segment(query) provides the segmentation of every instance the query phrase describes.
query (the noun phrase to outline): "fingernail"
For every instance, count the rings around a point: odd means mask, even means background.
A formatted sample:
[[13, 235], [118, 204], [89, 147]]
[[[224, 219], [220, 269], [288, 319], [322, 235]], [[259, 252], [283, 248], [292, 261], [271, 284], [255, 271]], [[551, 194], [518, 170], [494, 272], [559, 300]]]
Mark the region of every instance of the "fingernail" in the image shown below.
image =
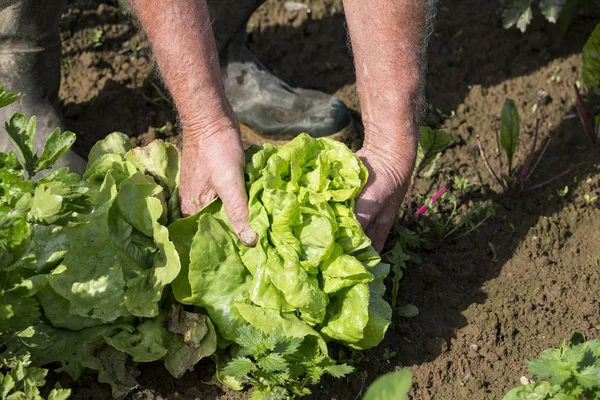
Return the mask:
[[247, 228], [243, 230], [238, 235], [241, 241], [247, 246], [253, 246], [257, 243], [258, 237], [258, 236], [251, 228]]

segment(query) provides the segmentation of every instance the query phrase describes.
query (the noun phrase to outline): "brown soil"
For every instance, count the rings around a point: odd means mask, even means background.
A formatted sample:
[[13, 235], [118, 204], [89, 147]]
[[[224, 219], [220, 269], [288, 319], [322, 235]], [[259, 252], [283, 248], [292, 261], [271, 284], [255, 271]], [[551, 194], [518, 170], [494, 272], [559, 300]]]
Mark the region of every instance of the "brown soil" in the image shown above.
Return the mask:
[[[355, 374], [344, 380], [326, 380], [314, 389], [314, 399], [358, 400], [370, 382], [383, 373], [398, 367], [410, 367], [414, 374], [413, 399], [499, 399], [527, 373], [524, 362], [579, 330], [588, 338], [600, 337], [596, 327], [600, 323], [599, 202], [585, 205], [584, 196], [600, 194], [599, 151], [590, 146], [577, 119], [573, 119], [574, 107], [573, 86], [581, 77], [581, 48], [598, 19], [578, 19], [562, 40], [556, 28], [537, 17], [526, 34], [502, 29], [497, 10], [476, 0], [442, 0], [429, 59], [427, 94], [431, 107], [426, 119], [429, 125], [446, 129], [455, 140], [439, 161], [436, 173], [418, 186], [421, 191], [443, 186], [453, 175], [468, 178], [476, 187], [465, 201], [495, 200], [498, 213], [476, 234], [452, 243], [435, 243], [419, 253], [424, 264], [409, 268], [401, 285], [399, 303], [419, 306], [419, 317], [408, 319], [396, 316], [384, 342], [376, 349], [361, 354]], [[169, 101], [155, 76], [148, 45], [141, 34], [114, 5], [83, 0], [72, 2], [61, 24], [64, 40], [61, 101], [68, 128], [80, 134], [78, 150], [84, 154], [97, 139], [116, 129], [128, 133], [136, 144], [144, 144], [156, 138], [178, 141], [177, 124]], [[249, 25], [248, 44], [270, 68], [292, 85], [313, 88], [335, 94], [359, 112], [352, 63], [340, 0], [311, 0], [311, 14], [286, 12], [281, 1], [271, 0], [254, 15]], [[587, 162], [556, 182], [517, 198], [501, 198], [478, 154], [476, 135], [480, 135], [492, 159], [495, 140], [494, 131], [504, 98], [514, 98], [521, 112], [523, 140], [516, 165], [522, 165], [525, 151], [531, 145], [536, 117], [541, 118], [541, 132], [554, 138], [531, 182], [541, 182], [582, 161]], [[210, 378], [212, 366], [208, 362], [179, 380], [172, 379], [159, 364], [141, 366], [140, 389], [132, 396], [137, 399], [245, 399], [249, 394], [226, 391], [201, 382]], [[74, 399], [103, 399], [110, 393], [89, 376], [75, 386]], [[566, 197], [558, 197], [557, 188], [570, 187]], [[92, 37], [101, 30], [102, 37], [94, 44]], [[497, 249], [495, 258], [489, 243]]]

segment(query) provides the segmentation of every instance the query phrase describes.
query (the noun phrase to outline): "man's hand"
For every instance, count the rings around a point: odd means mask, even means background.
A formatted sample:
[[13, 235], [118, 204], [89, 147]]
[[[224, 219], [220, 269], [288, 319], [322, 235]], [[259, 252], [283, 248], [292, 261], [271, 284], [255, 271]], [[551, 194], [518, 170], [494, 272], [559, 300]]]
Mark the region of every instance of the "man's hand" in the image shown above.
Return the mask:
[[367, 166], [370, 172], [369, 181], [356, 202], [355, 211], [366, 233], [372, 239], [374, 248], [381, 250], [398, 211], [410, 180], [416, 154], [416, 144], [424, 96], [425, 50], [435, 8], [435, 0], [343, 0], [355, 61], [358, 91], [365, 130], [365, 145], [357, 154]]
[[355, 213], [365, 232], [372, 241], [373, 248], [378, 251], [382, 250], [389, 232], [396, 219], [405, 194], [408, 188], [414, 163], [413, 150], [409, 148], [395, 154], [366, 145], [355, 154], [363, 161], [369, 172], [369, 178], [363, 190], [357, 199], [355, 205]]
[[239, 131], [235, 120], [231, 118], [223, 118], [222, 122], [215, 124], [209, 128], [203, 128], [200, 133], [185, 132], [182, 159], [180, 191], [180, 200], [182, 213], [187, 216], [195, 213], [207, 205], [218, 196], [222, 201], [231, 224], [236, 234], [245, 245], [250, 246], [255, 245], [258, 237], [249, 225], [248, 218], [248, 202], [243, 175], [244, 157]]
[[256, 244], [257, 236], [248, 223], [248, 204], [243, 175], [244, 155], [242, 149], [238, 123], [226, 99], [221, 82], [219, 60], [206, 0], [129, 0], [150, 40], [160, 71], [177, 107], [183, 131], [183, 148], [180, 193], [181, 207], [184, 215], [191, 215], [205, 206], [218, 195], [221, 199], [234, 230], [244, 245]]

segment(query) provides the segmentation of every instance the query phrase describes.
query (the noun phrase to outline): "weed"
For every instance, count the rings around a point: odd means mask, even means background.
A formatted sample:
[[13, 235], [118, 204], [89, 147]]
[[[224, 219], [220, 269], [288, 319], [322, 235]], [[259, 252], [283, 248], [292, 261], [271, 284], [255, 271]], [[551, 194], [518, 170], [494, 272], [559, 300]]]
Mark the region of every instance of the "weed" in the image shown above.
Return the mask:
[[555, 66], [555, 67], [553, 70], [552, 74], [548, 80], [548, 83], [556, 84], [561, 82], [560, 71], [561, 73], [561, 67], [559, 66]]
[[463, 178], [459, 176], [455, 176], [453, 182], [453, 187], [459, 191], [462, 195], [468, 194], [470, 191], [472, 187], [472, 185], [468, 179], [469, 178]]
[[568, 186], [566, 186], [562, 189], [557, 190], [557, 192], [558, 196], [563, 197], [565, 197], [568, 193], [569, 189]]
[[93, 48], [97, 48], [102, 46], [103, 45], [103, 41], [102, 41], [104, 34], [104, 32], [102, 28], [97, 28], [93, 30], [92, 34], [92, 38]]
[[598, 198], [598, 196], [592, 196], [586, 193], [583, 197], [584, 199], [584, 205], [587, 206], [591, 205], [596, 202], [596, 201]]
[[249, 384], [257, 388], [252, 397], [252, 399], [284, 399], [311, 394], [308, 383], [316, 383], [326, 374], [336, 377], [342, 377], [352, 372], [354, 368], [345, 364], [335, 364], [331, 359], [315, 350], [318, 354], [311, 354], [303, 344], [304, 338], [285, 337], [281, 332], [275, 331], [267, 334], [249, 325], [245, 325], [238, 328], [236, 342], [241, 346], [237, 356], [222, 369], [221, 374], [230, 385], [234, 382], [238, 385]]
[[[532, 147], [524, 165], [517, 174], [513, 167], [513, 159], [519, 143], [520, 129], [520, 120], [517, 108], [513, 100], [507, 99], [502, 107], [500, 135], [496, 130], [497, 152], [498, 156], [499, 172], [496, 172], [492, 167], [487, 157], [479, 136], [477, 136], [479, 151], [486, 167], [496, 182], [502, 187], [505, 194], [515, 195], [537, 189], [550, 183], [569, 173], [571, 168], [543, 182], [529, 187], [525, 187], [525, 183], [536, 169], [544, 155], [550, 142], [550, 136], [547, 137], [543, 143], [539, 154], [536, 161], [533, 162], [537, 148], [537, 144], [539, 137], [539, 119], [536, 120], [536, 125]], [[507, 172], [503, 171], [501, 148], [506, 153], [507, 167]]]

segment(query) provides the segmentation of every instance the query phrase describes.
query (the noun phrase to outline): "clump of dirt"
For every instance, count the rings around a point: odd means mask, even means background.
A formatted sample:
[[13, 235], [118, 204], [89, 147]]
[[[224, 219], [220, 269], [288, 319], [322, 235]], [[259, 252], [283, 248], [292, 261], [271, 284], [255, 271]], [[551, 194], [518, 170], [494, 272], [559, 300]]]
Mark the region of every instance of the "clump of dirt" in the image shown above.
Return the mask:
[[[573, 85], [581, 79], [581, 48], [597, 21], [580, 17], [562, 39], [556, 26], [536, 17], [526, 34], [503, 28], [495, 7], [482, 7], [477, 0], [440, 1], [436, 29], [432, 37], [427, 81], [428, 125], [449, 131], [454, 141], [438, 162], [436, 173], [418, 184], [419, 191], [438, 188], [456, 176], [467, 178], [476, 186], [465, 201], [495, 200], [496, 214], [476, 234], [452, 243], [439, 243], [419, 253], [424, 263], [409, 268], [401, 285], [399, 304], [415, 304], [421, 313], [413, 319], [396, 316], [383, 344], [360, 355], [345, 351], [346, 357], [356, 361], [357, 372], [344, 380], [327, 380], [313, 389], [313, 399], [359, 399], [370, 382], [383, 373], [399, 367], [410, 367], [414, 374], [413, 399], [499, 399], [526, 375], [525, 360], [539, 355], [545, 348], [554, 347], [577, 330], [589, 338], [598, 337], [596, 326], [600, 323], [600, 273], [598, 248], [600, 216], [597, 200], [588, 204], [583, 197], [600, 194], [600, 182], [596, 166], [600, 164], [599, 150], [591, 147], [575, 115]], [[78, 150], [85, 153], [96, 140], [115, 130], [127, 132], [135, 144], [145, 144], [156, 138], [178, 142], [177, 122], [169, 99], [156, 76], [148, 43], [126, 16], [113, 4], [79, 0], [71, 2], [62, 22], [63, 45], [62, 106], [68, 128], [79, 134]], [[341, 0], [310, 0], [310, 11], [288, 12], [281, 1], [270, 0], [255, 13], [248, 26], [248, 46], [277, 74], [292, 85], [322, 90], [337, 95], [355, 111], [360, 112]], [[480, 135], [494, 165], [498, 117], [505, 98], [514, 98], [522, 117], [522, 143], [515, 161], [520, 166], [532, 142], [536, 118], [540, 119], [542, 137], [553, 137], [539, 168], [527, 184], [536, 184], [586, 161], [560, 180], [519, 197], [502, 197], [478, 155], [476, 135]], [[202, 382], [211, 376], [208, 364], [176, 381], [159, 364], [141, 365], [140, 388], [132, 397], [142, 399], [248, 399], [248, 393], [228, 392]], [[76, 385], [74, 398], [100, 398], [93, 378]], [[569, 192], [562, 198], [556, 190], [567, 186]]]

